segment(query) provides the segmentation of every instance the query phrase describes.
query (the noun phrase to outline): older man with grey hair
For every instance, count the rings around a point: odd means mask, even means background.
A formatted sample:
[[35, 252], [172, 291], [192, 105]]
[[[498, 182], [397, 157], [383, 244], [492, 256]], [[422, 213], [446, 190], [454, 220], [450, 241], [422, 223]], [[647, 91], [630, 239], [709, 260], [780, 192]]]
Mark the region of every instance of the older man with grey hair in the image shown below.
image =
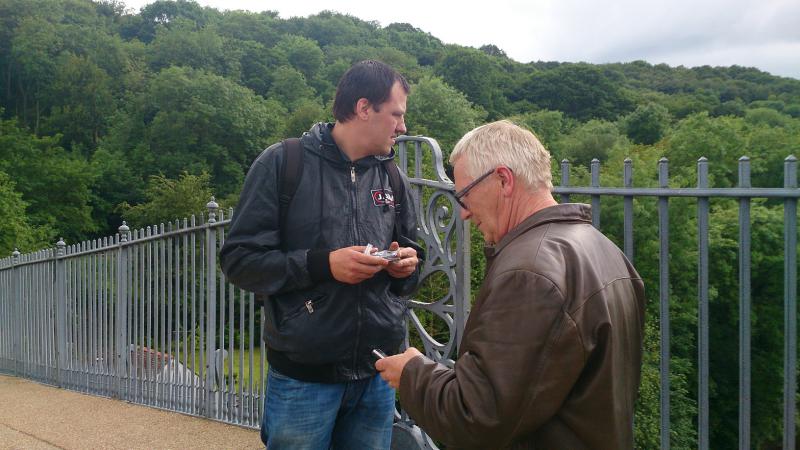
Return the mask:
[[459, 141], [451, 155], [461, 217], [472, 221], [482, 233], [487, 244], [487, 272], [467, 322], [454, 369], [433, 362], [414, 348], [375, 363], [383, 378], [399, 390], [401, 404], [422, 429], [451, 448], [627, 449], [633, 447], [633, 416], [640, 378], [644, 325], [644, 290], [642, 280], [620, 249], [591, 225], [591, 207], [583, 204], [557, 204], [551, 193], [550, 155], [533, 134], [505, 120], [474, 128]]

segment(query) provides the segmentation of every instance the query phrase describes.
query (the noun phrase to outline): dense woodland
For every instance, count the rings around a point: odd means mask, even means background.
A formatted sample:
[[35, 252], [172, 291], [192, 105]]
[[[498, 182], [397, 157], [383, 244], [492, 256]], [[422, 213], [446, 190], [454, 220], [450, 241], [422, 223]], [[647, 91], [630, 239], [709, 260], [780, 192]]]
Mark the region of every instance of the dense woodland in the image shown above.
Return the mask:
[[[336, 81], [351, 63], [373, 57], [397, 67], [412, 83], [407, 116], [408, 132], [437, 138], [446, 154], [463, 133], [486, 121], [507, 117], [535, 132], [551, 151], [557, 181], [559, 160], [572, 161], [572, 185], [588, 184], [587, 166], [594, 157], [602, 162], [602, 185], [621, 185], [622, 161], [629, 156], [633, 161], [635, 186], [656, 186], [658, 158], [669, 157], [671, 187], [696, 186], [696, 159], [708, 157], [712, 187], [736, 186], [738, 157], [750, 156], [753, 187], [783, 186], [784, 157], [800, 154], [800, 81], [744, 67], [672, 67], [644, 62], [602, 64], [515, 61], [490, 42], [478, 49], [447, 44], [410, 24], [382, 25], [323, 10], [306, 18], [281, 19], [275, 12], [218, 11], [185, 1], [157, 1], [134, 13], [117, 1], [95, 3], [88, 0], [0, 0], [0, 256], [52, 246], [61, 235], [68, 243], [113, 234], [124, 219], [134, 226], [153, 224], [202, 211], [212, 192], [224, 207], [234, 206], [249, 164], [260, 151], [277, 140], [300, 134], [316, 121], [328, 120]], [[752, 448], [777, 448], [781, 441], [783, 357], [783, 209], [780, 201], [755, 201], [752, 207], [753, 241], [753, 344]], [[736, 448], [738, 423], [738, 204], [733, 200], [714, 200], [711, 204], [711, 406], [712, 448]], [[697, 334], [697, 251], [694, 201], [673, 199], [671, 211], [672, 447], [696, 448]], [[654, 199], [635, 201], [636, 266], [647, 281], [649, 303], [647, 351], [636, 423], [638, 448], [659, 447], [657, 212]], [[602, 229], [619, 242], [621, 234], [621, 203], [612, 199], [603, 202]], [[479, 286], [483, 271], [479, 233], [473, 233], [473, 287]]]

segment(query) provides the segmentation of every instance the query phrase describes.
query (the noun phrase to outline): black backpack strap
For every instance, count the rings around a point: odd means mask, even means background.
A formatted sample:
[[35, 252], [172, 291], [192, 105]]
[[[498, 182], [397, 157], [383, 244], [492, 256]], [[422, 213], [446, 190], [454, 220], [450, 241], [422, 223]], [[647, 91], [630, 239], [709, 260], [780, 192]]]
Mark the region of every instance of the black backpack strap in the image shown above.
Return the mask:
[[288, 213], [288, 208], [300, 182], [303, 171], [303, 148], [300, 138], [291, 138], [282, 141], [282, 147], [284, 154], [284, 162], [281, 175], [281, 184], [279, 194], [279, 222], [282, 245], [285, 245], [285, 236], [286, 224]]
[[402, 181], [399, 169], [393, 159], [388, 159], [383, 161], [384, 167], [387, 173], [394, 200], [394, 209], [395, 215], [393, 240], [399, 242], [400, 235], [400, 226], [405, 198], [405, 186]]

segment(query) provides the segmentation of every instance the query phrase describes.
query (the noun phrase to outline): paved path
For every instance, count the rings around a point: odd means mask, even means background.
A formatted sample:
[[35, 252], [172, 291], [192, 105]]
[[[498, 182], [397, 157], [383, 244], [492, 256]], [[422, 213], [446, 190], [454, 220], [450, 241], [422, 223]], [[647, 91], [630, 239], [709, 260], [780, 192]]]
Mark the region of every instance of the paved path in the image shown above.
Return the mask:
[[111, 399], [87, 395], [36, 383], [24, 379], [0, 375], [0, 450], [11, 449], [203, 449], [263, 449], [257, 431], [241, 427], [156, 409]]

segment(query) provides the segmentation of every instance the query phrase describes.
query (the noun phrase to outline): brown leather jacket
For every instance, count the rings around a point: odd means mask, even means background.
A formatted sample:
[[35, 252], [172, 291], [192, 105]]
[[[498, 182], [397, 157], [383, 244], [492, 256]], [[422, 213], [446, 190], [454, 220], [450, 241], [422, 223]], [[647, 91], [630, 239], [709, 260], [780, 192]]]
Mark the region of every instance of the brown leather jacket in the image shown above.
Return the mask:
[[642, 357], [645, 301], [642, 279], [617, 247], [591, 225], [591, 207], [580, 204], [565, 204], [546, 208], [532, 215], [503, 237], [488, 260], [487, 274], [467, 322], [454, 370], [420, 356], [410, 360], [401, 374], [400, 401], [405, 410], [431, 436], [452, 448], [629, 449], [633, 447], [633, 412], [639, 384]]

